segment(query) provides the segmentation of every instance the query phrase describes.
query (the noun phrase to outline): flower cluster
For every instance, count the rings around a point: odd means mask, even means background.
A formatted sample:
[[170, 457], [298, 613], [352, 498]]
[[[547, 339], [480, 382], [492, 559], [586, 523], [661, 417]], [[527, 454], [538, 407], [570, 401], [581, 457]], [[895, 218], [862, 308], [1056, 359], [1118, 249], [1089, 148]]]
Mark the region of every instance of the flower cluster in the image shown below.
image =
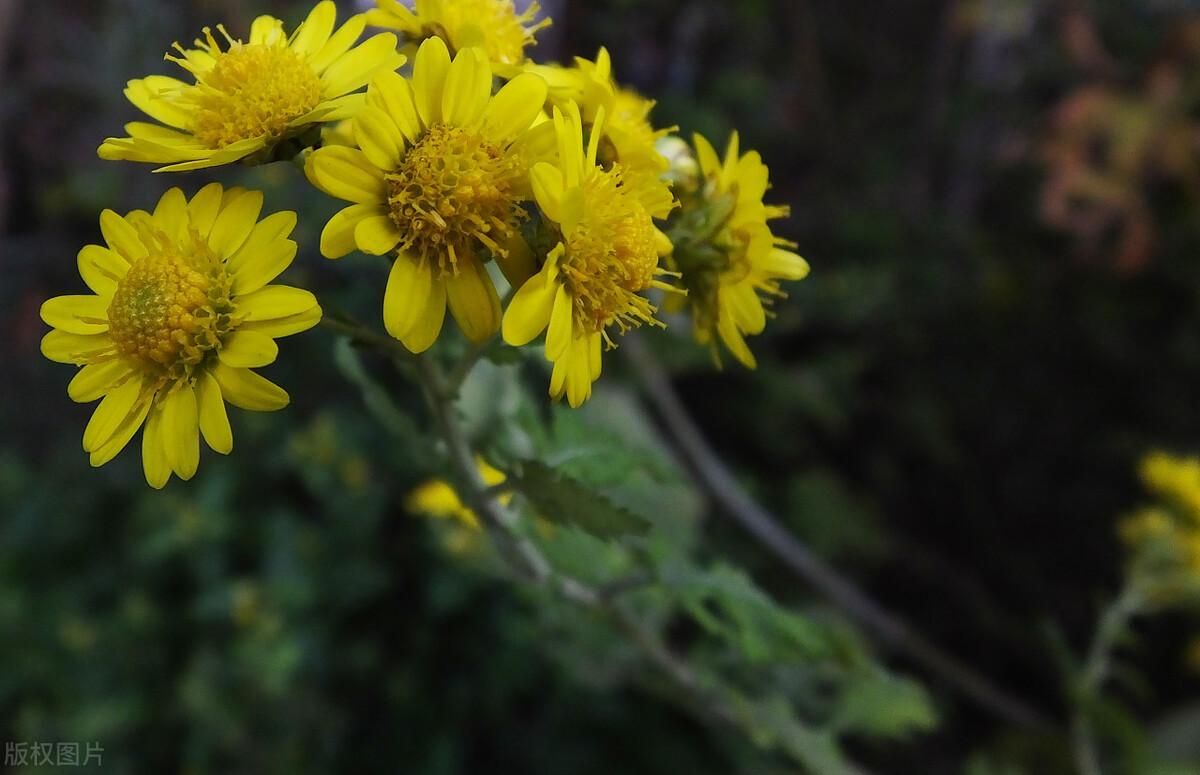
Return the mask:
[[1177, 457], [1158, 451], [1146, 455], [1139, 467], [1140, 479], [1156, 500], [1154, 504], [1140, 507], [1121, 523], [1118, 531], [1130, 551], [1129, 572], [1135, 583], [1144, 585], [1151, 602], [1162, 605], [1173, 605], [1189, 600], [1200, 601], [1200, 457]]
[[[105, 159], [149, 162], [162, 171], [291, 160], [315, 188], [346, 203], [322, 228], [319, 250], [333, 260], [358, 251], [390, 263], [379, 315], [387, 332], [414, 354], [432, 347], [443, 332], [447, 310], [467, 340], [480, 344], [495, 336], [516, 347], [541, 338], [551, 369], [549, 395], [578, 406], [590, 396], [605, 350], [630, 328], [664, 324], [658, 310], [690, 313], [695, 339], [714, 350], [717, 339], [745, 366], [756, 365], [744, 337], [762, 332], [781, 280], [800, 280], [809, 268], [767, 224], [788, 208], [763, 204], [769, 175], [757, 153], [740, 154], [735, 133], [723, 162], [704, 137], [695, 136], [694, 151], [649, 118], [653, 103], [615, 81], [608, 51], [566, 66], [533, 63], [525, 55], [545, 25], [535, 2], [518, 15], [511, 0], [377, 0], [377, 7], [337, 25], [334, 2], [322, 0], [290, 34], [278, 18], [259, 16], [243, 42], [219, 26], [166, 56], [191, 77], [150, 76], [129, 82], [126, 97], [155, 122], [130, 122], [127, 136], [105, 139], [98, 152]], [[95, 466], [112, 458], [143, 425], [143, 458], [147, 481], [160, 488], [173, 473], [186, 480], [197, 470], [199, 435], [221, 454], [233, 445], [224, 403], [261, 410], [283, 407], [287, 394], [249, 370], [276, 359], [275, 338], [316, 325], [321, 311], [311, 292], [267, 284], [291, 263], [297, 246], [287, 238], [296, 216], [281, 212], [259, 221], [262, 194], [210, 184], [189, 200], [179, 188], [169, 191], [152, 213], [103, 213], [100, 224], [108, 247], [88, 246], [79, 255], [80, 272], [95, 296], [61, 296], [45, 303], [42, 317], [54, 328], [42, 345], [47, 357], [82, 367], [68, 390], [77, 402], [103, 398], [83, 438]], [[383, 30], [363, 40], [368, 23]]]

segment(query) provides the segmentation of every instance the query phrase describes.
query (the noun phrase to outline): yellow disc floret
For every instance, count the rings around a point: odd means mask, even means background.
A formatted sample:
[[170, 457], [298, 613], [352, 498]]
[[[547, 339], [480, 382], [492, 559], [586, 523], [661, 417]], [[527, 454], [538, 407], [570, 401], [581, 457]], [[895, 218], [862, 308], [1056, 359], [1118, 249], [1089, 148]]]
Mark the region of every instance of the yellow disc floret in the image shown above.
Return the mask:
[[200, 142], [212, 149], [219, 149], [248, 138], [263, 137], [272, 142], [284, 136], [294, 120], [308, 114], [321, 102], [322, 88], [319, 76], [301, 56], [284, 45], [230, 43], [230, 50], [221, 53], [210, 31], [205, 29], [209, 51], [217, 60], [193, 94], [195, 110], [189, 130]]
[[166, 380], [187, 379], [208, 353], [219, 348], [223, 336], [234, 326], [229, 316], [234, 307], [229, 298], [229, 280], [222, 271], [216, 271], [220, 260], [197, 239], [188, 251], [181, 251], [178, 245], [169, 245], [163, 238], [164, 247], [137, 260], [117, 285], [108, 309], [109, 333], [120, 356], [137, 367], [160, 367]]
[[438, 123], [408, 152], [398, 168], [384, 175], [392, 221], [403, 235], [400, 250], [416, 255], [438, 267], [439, 276], [457, 276], [462, 257], [473, 255], [478, 241], [495, 253], [505, 253], [503, 246], [515, 232], [518, 221], [526, 216], [513, 190], [520, 171], [513, 158], [477, 130]]
[[616, 323], [622, 331], [653, 319], [654, 308], [647, 299], [637, 294], [652, 286], [658, 263], [653, 222], [644, 206], [621, 185], [620, 168], [616, 168], [602, 172], [598, 171], [585, 182], [583, 214], [577, 226], [564, 236], [564, 253], [559, 266], [560, 275], [573, 300], [575, 321], [581, 332], [588, 335], [603, 331], [608, 324]]

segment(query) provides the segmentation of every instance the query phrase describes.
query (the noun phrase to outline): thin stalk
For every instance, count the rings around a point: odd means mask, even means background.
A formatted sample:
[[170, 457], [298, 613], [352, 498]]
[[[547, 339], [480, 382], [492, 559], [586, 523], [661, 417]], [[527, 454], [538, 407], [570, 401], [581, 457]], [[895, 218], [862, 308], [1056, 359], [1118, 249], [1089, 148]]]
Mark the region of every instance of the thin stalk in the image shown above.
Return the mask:
[[1010, 723], [1038, 730], [1052, 730], [1055, 725], [1048, 716], [1000, 688], [975, 670], [942, 650], [839, 573], [794, 536], [769, 512], [751, 499], [705, 439], [662, 370], [655, 362], [643, 342], [636, 337], [628, 337], [621, 348], [641, 379], [649, 397], [680, 453], [694, 473], [700, 485], [723, 510], [798, 576], [809, 583], [850, 617], [887, 643], [899, 649], [978, 705]]

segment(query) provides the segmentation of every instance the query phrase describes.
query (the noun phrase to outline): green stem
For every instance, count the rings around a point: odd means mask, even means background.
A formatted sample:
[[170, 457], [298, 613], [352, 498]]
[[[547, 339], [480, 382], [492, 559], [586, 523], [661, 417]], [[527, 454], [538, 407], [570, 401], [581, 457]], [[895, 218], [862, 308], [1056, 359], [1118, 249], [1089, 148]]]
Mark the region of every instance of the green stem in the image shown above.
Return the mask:
[[1089, 713], [1099, 698], [1109, 677], [1117, 642], [1127, 630], [1130, 622], [1143, 608], [1145, 600], [1140, 590], [1129, 584], [1106, 610], [1099, 621], [1096, 634], [1090, 646], [1076, 686], [1075, 709], [1071, 732], [1073, 738], [1076, 762], [1082, 775], [1103, 775], [1098, 737]]

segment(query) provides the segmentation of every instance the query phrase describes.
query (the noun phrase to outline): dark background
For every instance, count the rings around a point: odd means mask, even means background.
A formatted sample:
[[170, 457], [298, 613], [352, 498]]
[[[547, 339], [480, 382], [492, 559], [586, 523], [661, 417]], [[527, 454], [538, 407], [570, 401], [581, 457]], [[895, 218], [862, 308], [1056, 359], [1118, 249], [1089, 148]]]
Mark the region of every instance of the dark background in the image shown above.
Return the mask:
[[[1200, 233], [1197, 8], [1186, 2], [710, 0], [558, 1], [531, 57], [564, 61], [609, 47], [618, 78], [656, 100], [655, 122], [705, 134], [721, 151], [731, 128], [771, 166], [769, 202], [791, 205], [791, 217], [773, 224], [813, 266], [810, 278], [788, 288], [765, 335], [750, 340], [761, 367], [714, 372], [704, 352], [687, 348], [685, 324], [651, 338], [701, 427], [754, 494], [802, 538], [938, 643], [1046, 713], [1065, 712], [1056, 642], [1082, 651], [1101, 605], [1122, 580], [1115, 522], [1141, 499], [1134, 464], [1148, 448], [1200, 449]], [[309, 8], [289, 2], [0, 0], [0, 596], [0, 741], [102, 740], [105, 772], [659, 772], [732, 772], [749, 765], [737, 743], [715, 741], [690, 717], [628, 688], [593, 689], [564, 675], [543, 653], [526, 607], [495, 582], [460, 572], [425, 526], [400, 508], [404, 493], [432, 471], [414, 450], [396, 449], [360, 408], [356, 392], [329, 364], [333, 336], [320, 330], [286, 341], [268, 375], [291, 391], [294, 403], [277, 416], [236, 412], [233, 456], [205, 455], [196, 479], [151, 492], [142, 479], [136, 444], [104, 468], [91, 471], [78, 443], [91, 410], [65, 396], [71, 370], [40, 357], [38, 307], [49, 296], [83, 292], [73, 256], [98, 237], [98, 211], [149, 208], [170, 184], [192, 193], [210, 178], [268, 189], [267, 210], [298, 209], [300, 254], [287, 279], [345, 300], [373, 298], [370, 271], [316, 254], [317, 234], [333, 207], [284, 167], [156, 177], [146, 165], [101, 162], [94, 148], [140, 114], [120, 95], [126, 79], [175, 71], [162, 52], [220, 21], [237, 37], [258, 13], [276, 13], [291, 27]], [[940, 730], [896, 744], [851, 743], [856, 756], [882, 773], [954, 773], [980, 752], [1007, 752], [1033, 772], [1068, 772], [1031, 737], [1005, 728], [896, 653], [880, 657], [927, 680], [943, 712]], [[1125, 696], [1136, 717], [1152, 726], [1196, 696], [1200, 680], [1184, 659], [1191, 623], [1175, 614], [1140, 623], [1130, 660], [1147, 680]], [[813, 593], [714, 511], [705, 522], [705, 542], [737, 559], [781, 601], [803, 605]], [[420, 416], [416, 389], [398, 385], [397, 400]], [[614, 357], [601, 382], [632, 382]]]

